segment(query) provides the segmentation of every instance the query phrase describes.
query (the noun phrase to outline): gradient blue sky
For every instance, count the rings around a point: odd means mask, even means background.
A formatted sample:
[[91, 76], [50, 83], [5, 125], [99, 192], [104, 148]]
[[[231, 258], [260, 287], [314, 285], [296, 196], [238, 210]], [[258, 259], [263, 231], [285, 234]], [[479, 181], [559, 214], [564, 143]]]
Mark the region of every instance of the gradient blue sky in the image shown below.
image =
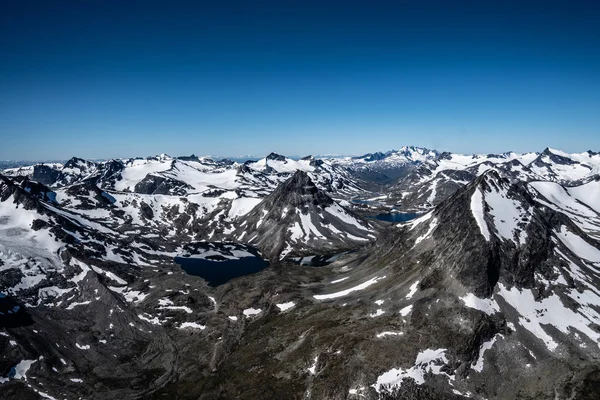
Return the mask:
[[71, 157], [100, 158], [169, 154], [260, 155], [273, 151], [291, 155], [336, 153], [353, 154], [396, 148], [408, 144], [458, 152], [540, 151], [547, 146], [569, 151], [600, 150], [600, 6], [595, 2], [572, 2], [460, 1], [278, 2], [250, 1], [181, 2], [177, 1], [22, 1], [4, 1], [0, 6], [0, 159], [62, 159]]

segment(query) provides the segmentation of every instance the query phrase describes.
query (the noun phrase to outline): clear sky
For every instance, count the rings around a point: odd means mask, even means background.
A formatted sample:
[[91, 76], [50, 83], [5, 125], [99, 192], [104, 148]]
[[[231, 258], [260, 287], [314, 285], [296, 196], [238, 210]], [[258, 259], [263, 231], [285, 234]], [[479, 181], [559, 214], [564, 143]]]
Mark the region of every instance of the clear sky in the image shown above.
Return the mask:
[[351, 154], [390, 150], [408, 144], [458, 152], [540, 151], [547, 146], [570, 151], [600, 150], [600, 7], [597, 1], [532, 2], [514, 1], [331, 1], [192, 1], [37, 1], [19, 0], [0, 3], [0, 159], [63, 159], [71, 157], [102, 158], [166, 154], [261, 155], [274, 151], [289, 155], [338, 153]]

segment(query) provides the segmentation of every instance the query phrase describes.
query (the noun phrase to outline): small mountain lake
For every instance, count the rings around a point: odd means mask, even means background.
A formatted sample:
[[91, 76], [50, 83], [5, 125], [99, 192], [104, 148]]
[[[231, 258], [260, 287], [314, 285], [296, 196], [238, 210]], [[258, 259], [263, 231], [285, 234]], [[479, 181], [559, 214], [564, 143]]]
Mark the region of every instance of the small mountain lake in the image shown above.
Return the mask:
[[187, 274], [201, 277], [207, 281], [209, 285], [213, 287], [221, 285], [232, 279], [258, 272], [266, 268], [269, 264], [261, 258], [257, 257], [245, 257], [237, 259], [230, 259], [222, 261], [217, 261], [203, 258], [185, 257], [175, 257], [174, 260]]
[[408, 213], [392, 212], [387, 213], [382, 213], [369, 217], [375, 219], [382, 221], [397, 223], [409, 221], [416, 218], [421, 215], [417, 213]]

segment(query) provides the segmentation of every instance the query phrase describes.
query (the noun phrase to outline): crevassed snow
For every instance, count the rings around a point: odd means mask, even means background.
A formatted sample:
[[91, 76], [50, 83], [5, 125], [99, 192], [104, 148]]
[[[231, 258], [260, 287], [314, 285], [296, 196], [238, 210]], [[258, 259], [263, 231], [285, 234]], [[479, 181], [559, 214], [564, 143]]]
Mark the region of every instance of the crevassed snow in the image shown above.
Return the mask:
[[324, 295], [314, 295], [313, 297], [318, 300], [322, 300], [336, 298], [345, 296], [355, 291], [362, 290], [374, 284], [380, 280], [384, 279], [386, 276], [380, 277], [375, 277], [369, 280], [351, 288], [345, 290]]
[[481, 233], [487, 241], [491, 240], [488, 228], [484, 218], [483, 193], [477, 188], [476, 188], [471, 198], [471, 202], [470, 204], [473, 215], [476, 221]]
[[417, 385], [422, 385], [425, 381], [425, 375], [429, 373], [438, 375], [443, 374], [451, 379], [453, 377], [441, 371], [441, 368], [449, 361], [445, 355], [446, 349], [428, 349], [421, 352], [416, 356], [415, 364], [411, 367], [406, 369], [402, 368], [395, 368], [388, 371], [378, 377], [376, 383], [371, 386], [379, 393], [385, 390], [400, 387], [405, 379], [412, 378]]
[[476, 296], [472, 293], [468, 293], [464, 296], [460, 297], [460, 298], [467, 307], [473, 308], [482, 311], [487, 314], [490, 315], [500, 311], [498, 304], [494, 300], [485, 298], [480, 298]]

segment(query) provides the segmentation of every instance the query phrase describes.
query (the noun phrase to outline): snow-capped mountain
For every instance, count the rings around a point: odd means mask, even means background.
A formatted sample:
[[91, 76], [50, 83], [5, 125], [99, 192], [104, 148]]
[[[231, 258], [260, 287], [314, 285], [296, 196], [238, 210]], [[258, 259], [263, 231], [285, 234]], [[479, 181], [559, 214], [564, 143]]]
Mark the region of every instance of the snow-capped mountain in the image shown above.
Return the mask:
[[579, 154], [569, 154], [556, 150], [547, 149], [540, 153], [529, 153], [519, 154], [511, 152], [497, 155], [462, 155], [447, 153], [443, 153], [438, 157], [423, 163], [412, 170], [398, 181], [391, 197], [396, 203], [398, 208], [409, 210], [418, 210], [429, 209], [438, 204], [461, 187], [467, 184], [476, 177], [491, 169], [501, 172], [512, 181], [530, 181], [541, 180], [557, 182], [564, 185], [577, 185], [593, 179], [600, 173], [600, 156], [596, 153], [590, 151]]
[[[264, 158], [240, 163], [194, 156], [90, 161], [74, 158], [65, 163], [21, 167], [0, 172], [0, 379], [1, 398], [186, 398], [509, 399], [597, 398], [600, 352], [600, 159], [597, 153], [568, 154], [549, 148], [540, 153], [465, 156], [405, 146], [398, 151], [368, 154], [359, 158], [293, 159], [273, 153]], [[214, 263], [214, 270], [230, 268], [227, 261], [264, 256], [271, 265], [212, 287], [203, 278], [186, 273], [175, 261], [179, 256]], [[391, 208], [421, 211], [415, 219], [399, 224], [365, 218]], [[322, 256], [324, 266], [304, 266], [296, 257]]]
[[270, 258], [283, 258], [287, 256], [304, 256], [339, 252], [352, 249], [375, 238], [375, 230], [371, 224], [340, 205], [314, 184], [307, 172], [297, 169], [293, 176], [283, 183], [237, 222], [238, 229], [232, 237], [237, 241], [253, 244], [262, 249], [263, 253]]

